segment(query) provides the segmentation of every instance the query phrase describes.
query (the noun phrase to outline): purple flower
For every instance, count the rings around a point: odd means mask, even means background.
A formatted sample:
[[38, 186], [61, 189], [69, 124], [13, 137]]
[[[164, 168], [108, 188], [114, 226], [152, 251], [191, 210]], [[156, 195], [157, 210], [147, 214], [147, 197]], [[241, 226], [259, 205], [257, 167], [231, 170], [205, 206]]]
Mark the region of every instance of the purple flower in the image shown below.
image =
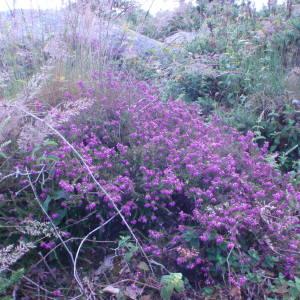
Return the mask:
[[216, 237], [216, 242], [218, 245], [223, 243], [224, 242], [224, 238], [223, 237], [219, 235], [219, 236]]
[[60, 290], [56, 290], [52, 292], [52, 295], [55, 297], [63, 297], [63, 295]]
[[95, 204], [97, 203], [90, 203], [86, 206], [86, 210], [91, 211], [95, 210], [97, 205]]
[[59, 216], [59, 214], [57, 213], [53, 213], [52, 215], [51, 213], [51, 218], [54, 220], [58, 218]]
[[41, 248], [46, 249], [44, 250], [49, 250], [53, 249], [56, 245], [55, 242], [51, 241], [47, 242], [43, 242], [40, 244]]
[[227, 244], [227, 249], [230, 250], [231, 250], [235, 247], [234, 243], [230, 242]]

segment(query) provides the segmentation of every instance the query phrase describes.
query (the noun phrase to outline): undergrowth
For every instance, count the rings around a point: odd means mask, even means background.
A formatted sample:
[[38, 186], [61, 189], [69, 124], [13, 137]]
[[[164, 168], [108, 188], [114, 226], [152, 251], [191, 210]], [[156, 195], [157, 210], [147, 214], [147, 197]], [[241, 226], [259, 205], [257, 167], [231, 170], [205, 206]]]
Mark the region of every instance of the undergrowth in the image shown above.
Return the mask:
[[[227, 5], [198, 0], [196, 5], [182, 4], [180, 9], [160, 19], [136, 8], [131, 1], [97, 1], [72, 3], [69, 13], [64, 10], [56, 16], [48, 11], [47, 18], [60, 21], [53, 37], [44, 31], [42, 13], [36, 27], [26, 21], [27, 12], [16, 11], [11, 20], [6, 16], [1, 23], [7, 38], [1, 46], [0, 77], [0, 299], [164, 299], [298, 299], [300, 295], [299, 168], [299, 103], [289, 81], [289, 74], [298, 75], [299, 22], [297, 18], [288, 18], [288, 7], [275, 6], [257, 13], [247, 3]], [[179, 47], [165, 46], [160, 57], [148, 53], [137, 57], [122, 50], [136, 46], [122, 36], [119, 44], [109, 43], [112, 26], [126, 26], [123, 35], [135, 34], [127, 26], [162, 41], [177, 31], [192, 31], [196, 39]], [[37, 28], [41, 29], [41, 35], [34, 36]], [[16, 27], [6, 26], [14, 20]]]
[[[266, 146], [261, 151], [253, 140], [255, 136], [251, 133], [243, 135], [216, 119], [206, 124], [199, 115], [199, 107], [178, 101], [164, 103], [159, 100], [157, 92], [145, 83], [114, 73], [94, 74], [92, 84], [79, 81], [77, 89], [62, 96], [60, 106], [52, 108], [43, 117], [43, 122], [36, 120], [25, 125], [18, 142], [22, 150], [20, 158], [14, 163], [19, 175], [17, 179], [13, 178], [14, 194], [4, 192], [3, 197], [9, 199], [3, 205], [5, 220], [13, 220], [19, 217], [15, 210], [30, 211], [32, 220], [47, 221], [60, 230], [46, 236], [39, 242], [30, 238], [44, 254], [50, 253], [51, 268], [42, 272], [56, 272], [69, 261], [63, 248], [63, 241], [72, 241], [69, 250], [76, 249], [76, 237], [87, 236], [96, 243], [93, 247], [81, 245], [75, 278], [86, 278], [80, 288], [81, 292], [101, 295], [105, 290], [96, 291], [96, 286], [104, 284], [102, 278], [95, 275], [94, 259], [104, 264], [106, 258], [112, 255], [109, 271], [125, 263], [125, 273], [120, 272], [118, 280], [138, 281], [145, 288], [148, 281], [154, 283], [152, 290], [159, 289], [160, 283], [154, 278], [162, 276], [184, 276], [187, 296], [200, 297], [201, 292], [193, 291], [199, 285], [214, 294], [223, 286], [222, 292], [228, 295], [235, 290], [246, 297], [252, 297], [255, 289], [256, 298], [277, 293], [266, 290], [279, 275], [293, 283], [298, 274], [299, 248], [298, 229], [299, 193], [289, 181], [289, 176], [282, 175], [265, 160]], [[111, 200], [120, 210], [142, 245], [145, 257], [134, 239], [123, 233], [127, 231], [125, 224], [117, 215]], [[59, 131], [82, 156], [85, 164], [80, 161], [73, 149], [48, 128], [45, 123]], [[161, 290], [166, 300], [175, 291], [183, 293], [182, 283], [174, 286], [170, 283], [168, 291]], [[41, 144], [31, 134], [38, 128], [44, 135]], [[44, 285], [55, 285], [49, 273]], [[60, 289], [63, 297], [74, 295], [71, 291]], [[34, 235], [27, 233], [15, 235], [22, 239]], [[101, 240], [113, 244], [108, 248], [101, 246]], [[89, 232], [99, 225], [100, 229], [90, 236]], [[35, 257], [32, 252], [30, 265], [35, 265]], [[32, 141], [24, 144], [23, 134]], [[93, 174], [98, 183], [92, 179], [87, 167]], [[61, 274], [61, 281], [71, 279]], [[16, 205], [15, 209], [9, 206], [10, 200]], [[154, 270], [156, 276], [151, 275], [150, 267]], [[100, 225], [110, 219], [104, 228]], [[93, 252], [93, 261], [88, 259]], [[3, 229], [6, 235], [11, 231]], [[122, 235], [120, 242], [113, 246]], [[7, 242], [11, 240], [8, 234]]]

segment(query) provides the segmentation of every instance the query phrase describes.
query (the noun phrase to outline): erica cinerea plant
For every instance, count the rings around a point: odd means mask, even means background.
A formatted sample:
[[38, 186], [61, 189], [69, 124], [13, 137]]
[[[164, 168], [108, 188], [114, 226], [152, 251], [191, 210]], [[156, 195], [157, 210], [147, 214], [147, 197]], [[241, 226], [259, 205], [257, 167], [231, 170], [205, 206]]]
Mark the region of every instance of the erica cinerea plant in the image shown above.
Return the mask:
[[[186, 104], [180, 101], [161, 102], [154, 88], [124, 75], [109, 72], [94, 75], [94, 84], [80, 82], [76, 91], [64, 95], [62, 109], [52, 109], [46, 117], [81, 154], [96, 178], [109, 194], [122, 212], [131, 226], [147, 237], [143, 242], [145, 251], [150, 257], [173, 267], [174, 271], [182, 271], [192, 282], [198, 280], [206, 285], [211, 285], [220, 280], [225, 280], [231, 285], [242, 287], [249, 280], [249, 275], [259, 269], [270, 272], [282, 273], [289, 279], [297, 275], [299, 258], [299, 215], [300, 193], [289, 182], [289, 177], [272, 168], [265, 160], [267, 145], [261, 149], [253, 142], [253, 133], [243, 135], [215, 119], [206, 124], [201, 117], [197, 105]], [[40, 147], [37, 152], [45, 163], [44, 175], [47, 179], [38, 188], [39, 196], [47, 205], [48, 212], [58, 224], [67, 223], [70, 216], [80, 216], [95, 212], [99, 221], [113, 216], [115, 211], [106, 194], [100, 191], [69, 146], [50, 133], [47, 137], [57, 141]], [[32, 155], [21, 167], [37, 171], [41, 167]], [[114, 218], [114, 232], [110, 235], [115, 236], [124, 229], [122, 222]], [[60, 196], [55, 197], [53, 191], [59, 192]], [[64, 110], [65, 106], [73, 109]]]

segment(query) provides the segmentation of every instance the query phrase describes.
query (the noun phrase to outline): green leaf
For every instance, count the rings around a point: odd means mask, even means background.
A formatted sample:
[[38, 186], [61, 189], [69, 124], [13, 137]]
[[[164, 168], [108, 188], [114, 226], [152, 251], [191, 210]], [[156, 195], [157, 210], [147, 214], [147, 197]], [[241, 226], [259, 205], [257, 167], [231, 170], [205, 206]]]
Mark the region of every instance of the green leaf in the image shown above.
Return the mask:
[[127, 262], [129, 262], [133, 256], [138, 250], [138, 247], [137, 246], [130, 243], [128, 247], [128, 252], [125, 253], [124, 257]]
[[54, 162], [59, 161], [59, 157], [58, 157], [54, 155], [50, 155], [46, 156], [45, 155], [41, 156], [40, 158], [38, 158], [37, 162], [40, 163], [44, 161], [49, 162], [53, 161]]
[[56, 191], [51, 195], [54, 201], [55, 200], [64, 199], [68, 199], [69, 197], [68, 193], [66, 191], [62, 190], [58, 190]]
[[215, 259], [218, 265], [222, 265], [225, 264], [226, 260], [225, 257], [224, 257], [218, 253], [219, 254], [217, 254]]
[[130, 239], [130, 236], [120, 236], [120, 241], [119, 239], [118, 246], [119, 248], [123, 248], [126, 247]]
[[169, 273], [171, 274], [162, 276], [161, 281], [162, 286], [161, 291], [161, 296], [163, 300], [170, 300], [172, 295], [175, 292], [173, 291], [179, 292], [183, 292], [184, 290], [184, 284], [183, 277], [181, 273]]
[[299, 291], [300, 293], [300, 278], [296, 277], [295, 280], [295, 285], [296, 287]]
[[44, 158], [48, 161], [59, 161], [59, 157], [58, 157], [54, 155], [49, 155]]
[[204, 287], [202, 290], [204, 295], [206, 296], [210, 296], [214, 293], [214, 289], [209, 287]]
[[124, 256], [124, 259], [128, 262], [130, 261], [134, 254], [138, 251], [138, 247], [130, 241], [131, 237], [129, 236], [121, 236], [119, 241], [118, 244], [118, 248], [122, 248], [127, 250]]
[[48, 195], [46, 199], [43, 203], [42, 205], [45, 211], [48, 212], [50, 202], [52, 201], [52, 197], [51, 197]]
[[271, 268], [273, 268], [279, 260], [277, 257], [273, 256], [267, 255], [264, 260], [264, 266]]
[[173, 289], [174, 290], [171, 286], [164, 286], [163, 288], [162, 286], [161, 292], [161, 296], [163, 300], [170, 300], [173, 293]]
[[257, 251], [253, 249], [250, 249], [248, 252], [248, 253], [253, 260], [254, 263], [257, 263], [260, 259], [259, 255]]
[[58, 143], [56, 141], [50, 140], [46, 139], [48, 140], [45, 140], [43, 144], [46, 146], [58, 146]]
[[23, 268], [16, 271], [13, 271], [10, 277], [8, 278], [4, 278], [0, 276], [0, 294], [4, 294], [6, 291], [8, 289], [18, 283], [22, 278], [25, 272], [25, 271]]
[[4, 158], [5, 160], [7, 157], [7, 156], [4, 152], [0, 151], [0, 157]]

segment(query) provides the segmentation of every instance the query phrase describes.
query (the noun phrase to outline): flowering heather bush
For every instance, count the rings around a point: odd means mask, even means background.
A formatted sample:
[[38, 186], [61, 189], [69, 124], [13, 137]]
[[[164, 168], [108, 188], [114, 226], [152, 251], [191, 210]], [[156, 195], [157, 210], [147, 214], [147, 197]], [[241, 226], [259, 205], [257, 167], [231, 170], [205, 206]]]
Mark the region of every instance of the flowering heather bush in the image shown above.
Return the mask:
[[[145, 251], [156, 260], [164, 259], [164, 263], [184, 272], [195, 280], [203, 280], [207, 286], [225, 278], [232, 284], [242, 286], [247, 281], [247, 275], [255, 270], [270, 270], [284, 273], [288, 278], [296, 275], [299, 258], [299, 216], [300, 193], [288, 182], [289, 178], [271, 167], [264, 159], [266, 148], [260, 149], [252, 142], [253, 136], [251, 132], [244, 136], [216, 120], [206, 124], [199, 115], [198, 107], [178, 101], [162, 102], [157, 98], [155, 91], [145, 83], [127, 79], [121, 75], [109, 74], [104, 76], [95, 75], [95, 83], [88, 86], [80, 81], [78, 91], [63, 96], [68, 103], [74, 103], [79, 99], [93, 99], [78, 113], [67, 117], [67, 112], [61, 116], [57, 109], [52, 111], [58, 129], [80, 152], [102, 186], [107, 190], [132, 226], [147, 235], [147, 239], [143, 240]], [[53, 189], [60, 190], [66, 195], [63, 200], [50, 204], [50, 210], [54, 219], [58, 216], [57, 212], [63, 207], [69, 210], [82, 207], [88, 212], [96, 210], [103, 219], [113, 215], [114, 211], [107, 197], [99, 191], [83, 167], [67, 145], [59, 141], [57, 145], [44, 148], [44, 157], [56, 157], [56, 162], [49, 170], [49, 178], [54, 179], [40, 191], [40, 199], [46, 199]]]

